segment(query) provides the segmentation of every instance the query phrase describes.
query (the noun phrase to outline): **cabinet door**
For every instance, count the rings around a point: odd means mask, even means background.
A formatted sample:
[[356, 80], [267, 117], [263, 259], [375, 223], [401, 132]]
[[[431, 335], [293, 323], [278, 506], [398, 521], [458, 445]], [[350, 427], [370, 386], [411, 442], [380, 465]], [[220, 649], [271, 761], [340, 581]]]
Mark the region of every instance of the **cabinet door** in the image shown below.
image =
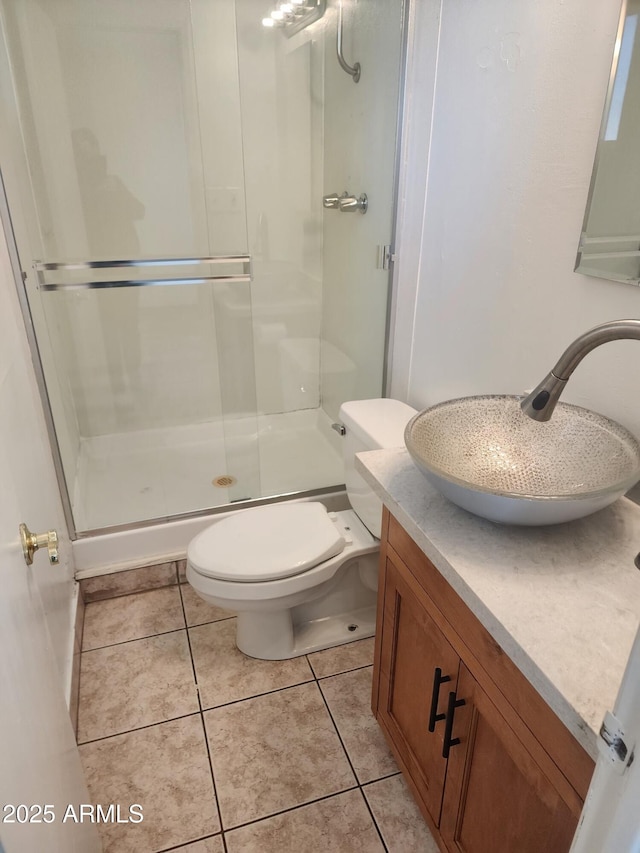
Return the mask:
[[[456, 688], [459, 658], [429, 614], [424, 604], [425, 594], [406, 569], [402, 572], [387, 558], [380, 663], [380, 684], [378, 706], [378, 721], [394, 744], [424, 806], [437, 827], [439, 821], [447, 762], [442, 756], [444, 721], [448, 693]], [[430, 716], [435, 692], [437, 701], [433, 708], [439, 718], [433, 732], [429, 731]], [[436, 669], [440, 671], [440, 683], [433, 686]]]
[[[449, 850], [468, 853], [567, 853], [576, 827], [581, 805], [579, 798], [556, 766], [541, 749], [529, 731], [514, 719], [507, 720], [462, 663], [458, 680], [457, 698], [465, 701], [464, 706], [456, 708], [452, 736], [460, 742], [451, 747], [440, 829]], [[506, 717], [510, 714], [508, 707], [504, 706]]]

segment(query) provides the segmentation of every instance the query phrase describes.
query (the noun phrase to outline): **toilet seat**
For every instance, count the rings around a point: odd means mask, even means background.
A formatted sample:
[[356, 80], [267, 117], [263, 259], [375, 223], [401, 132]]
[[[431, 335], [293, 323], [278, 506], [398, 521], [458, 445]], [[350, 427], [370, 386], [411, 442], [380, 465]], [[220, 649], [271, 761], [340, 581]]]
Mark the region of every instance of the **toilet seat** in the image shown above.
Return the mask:
[[338, 527], [332, 520], [323, 504], [315, 502], [277, 504], [249, 509], [219, 521], [196, 536], [189, 545], [188, 559], [193, 568], [201, 575], [219, 580], [246, 583], [277, 580], [300, 574], [341, 553], [347, 544]]

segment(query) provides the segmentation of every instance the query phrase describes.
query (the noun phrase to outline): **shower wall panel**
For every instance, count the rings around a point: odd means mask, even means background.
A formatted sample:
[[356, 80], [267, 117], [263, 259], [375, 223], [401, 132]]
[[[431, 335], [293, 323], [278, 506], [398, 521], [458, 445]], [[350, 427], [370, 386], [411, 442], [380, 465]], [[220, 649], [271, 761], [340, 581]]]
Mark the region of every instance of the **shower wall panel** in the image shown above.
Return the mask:
[[389, 272], [378, 267], [378, 247], [391, 243], [393, 220], [394, 169], [402, 35], [402, 0], [372, 0], [366, 3], [344, 2], [344, 52], [347, 63], [361, 63], [361, 77], [357, 84], [343, 71], [335, 60], [337, 13], [337, 2], [331, 2], [325, 41], [325, 130], [324, 171], [327, 190], [368, 196], [369, 206], [365, 215], [356, 213], [345, 215], [333, 209], [324, 212], [324, 280], [322, 330], [323, 344], [322, 375], [323, 407], [331, 419], [337, 419], [339, 405], [345, 399], [378, 397], [382, 395]]
[[[87, 236], [86, 257], [123, 258], [201, 255], [210, 252], [189, 3], [185, 2], [146, 3], [110, 4], [107, 10], [69, 8], [73, 19], [57, 19], [65, 90], [69, 104], [70, 128]], [[71, 293], [65, 298], [76, 338], [67, 353], [69, 375], [76, 400], [81, 433], [85, 437], [210, 420], [221, 415], [213, 305], [210, 290], [193, 287]], [[77, 251], [65, 257], [79, 257]]]
[[193, 33], [193, 57], [196, 79], [197, 97], [209, 251], [214, 254], [243, 253], [248, 251], [245, 199], [245, 182], [238, 68], [238, 53], [235, 12], [235, 0], [191, 0], [191, 13]]
[[240, 82], [246, 181], [249, 249], [253, 259], [252, 314], [258, 412], [268, 414], [318, 407], [320, 398], [318, 341], [320, 336], [322, 293], [322, 227], [321, 220], [323, 118], [322, 80], [323, 76], [323, 56], [320, 23], [289, 39], [281, 31], [264, 28], [260, 23], [268, 10], [260, 0], [243, 0], [237, 4]]
[[[176, 0], [100, 3], [69, 0], [26, 0], [12, 8], [17, 85], [42, 245], [41, 258], [60, 260], [184, 256], [247, 252], [247, 246], [234, 5], [233, 0], [210, 3]], [[210, 288], [135, 289], [43, 295], [48, 326], [65, 330], [54, 340], [55, 358], [73, 401], [74, 418], [83, 437], [221, 419], [220, 372], [229, 387], [238, 373], [217, 345], [214, 294]]]

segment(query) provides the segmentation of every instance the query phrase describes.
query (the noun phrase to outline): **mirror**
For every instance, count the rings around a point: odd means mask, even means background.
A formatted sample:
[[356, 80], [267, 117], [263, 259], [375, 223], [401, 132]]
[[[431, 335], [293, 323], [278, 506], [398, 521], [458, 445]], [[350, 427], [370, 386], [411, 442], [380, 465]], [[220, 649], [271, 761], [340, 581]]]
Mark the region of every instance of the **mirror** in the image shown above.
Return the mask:
[[626, 0], [623, 4], [616, 42], [611, 73], [575, 270], [580, 273], [640, 285], [640, 164], [638, 155], [640, 145], [640, 0]]

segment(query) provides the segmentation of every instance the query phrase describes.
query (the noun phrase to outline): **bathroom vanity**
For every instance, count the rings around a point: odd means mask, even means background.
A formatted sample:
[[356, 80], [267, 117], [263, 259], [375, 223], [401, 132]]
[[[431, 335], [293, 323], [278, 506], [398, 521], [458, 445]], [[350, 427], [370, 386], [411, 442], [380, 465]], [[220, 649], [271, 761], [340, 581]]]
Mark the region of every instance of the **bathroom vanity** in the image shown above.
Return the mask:
[[442, 850], [475, 853], [562, 853], [569, 849], [593, 771], [600, 725], [606, 711], [611, 710], [640, 618], [640, 574], [632, 562], [640, 547], [640, 508], [625, 499], [589, 518], [554, 527], [527, 529], [496, 525], [459, 509], [434, 490], [414, 466], [404, 449], [360, 454], [357, 466], [385, 503], [372, 705], [375, 715], [415, 797]]

